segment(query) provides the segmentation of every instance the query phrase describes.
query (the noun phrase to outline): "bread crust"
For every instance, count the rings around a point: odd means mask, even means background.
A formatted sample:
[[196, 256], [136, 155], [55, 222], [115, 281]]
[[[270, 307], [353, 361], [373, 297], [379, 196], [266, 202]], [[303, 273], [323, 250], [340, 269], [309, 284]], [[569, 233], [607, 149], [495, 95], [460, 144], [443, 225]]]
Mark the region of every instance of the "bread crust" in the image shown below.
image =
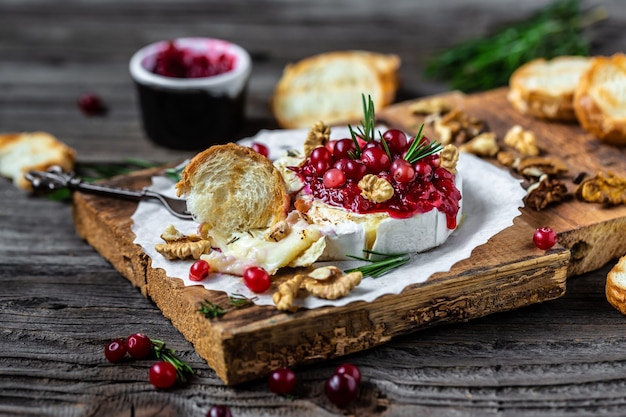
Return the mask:
[[[281, 127], [290, 129], [308, 127], [321, 119], [328, 125], [357, 121], [362, 115], [361, 94], [370, 94], [376, 109], [380, 109], [392, 103], [399, 85], [398, 71], [401, 59], [396, 55], [352, 50], [354, 51], [335, 51], [312, 56], [286, 66], [273, 94], [271, 105], [274, 116]], [[344, 65], [354, 71], [333, 71], [340, 65]], [[356, 78], [348, 80], [352, 75]], [[311, 99], [307, 100], [308, 95]]]
[[588, 70], [582, 75], [574, 96], [574, 106], [576, 115], [579, 122], [584, 129], [602, 141], [610, 144], [621, 145], [626, 145], [626, 55], [618, 53], [610, 57], [595, 56]]
[[41, 131], [10, 133], [0, 135], [0, 171], [2, 175], [13, 179], [14, 184], [18, 187], [28, 191], [32, 191], [32, 185], [23, 175], [29, 171], [37, 170], [44, 171], [53, 166], [59, 166], [65, 171], [70, 171], [74, 169], [76, 154], [75, 150], [65, 144], [49, 133]]
[[194, 157], [181, 173], [181, 180], [176, 184], [177, 194], [188, 198], [188, 207], [198, 222], [205, 223], [211, 230], [228, 236], [237, 231], [245, 231], [270, 227], [277, 222], [285, 219], [290, 206], [290, 200], [285, 183], [280, 173], [274, 166], [270, 160], [251, 149], [232, 143], [212, 146]]
[[541, 58], [535, 59], [519, 67], [511, 76], [509, 82], [510, 88], [508, 98], [512, 105], [521, 112], [537, 118], [558, 121], [576, 121], [576, 117], [573, 102], [579, 79], [591, 63], [591, 59], [587, 57], [575, 56], [561, 56], [548, 60]]
[[626, 256], [622, 256], [615, 266], [610, 270], [607, 276], [605, 288], [605, 292], [607, 300], [609, 303], [623, 314], [626, 315]]

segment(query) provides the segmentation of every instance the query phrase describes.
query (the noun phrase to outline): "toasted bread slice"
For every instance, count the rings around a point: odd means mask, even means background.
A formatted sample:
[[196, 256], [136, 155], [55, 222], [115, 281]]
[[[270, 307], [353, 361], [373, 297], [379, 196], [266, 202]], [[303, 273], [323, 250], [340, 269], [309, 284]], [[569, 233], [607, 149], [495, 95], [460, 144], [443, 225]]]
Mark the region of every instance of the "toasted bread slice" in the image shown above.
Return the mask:
[[307, 128], [320, 120], [329, 125], [359, 121], [363, 116], [362, 95], [370, 95], [376, 109], [381, 109], [393, 102], [399, 84], [398, 71], [400, 64], [399, 56], [362, 51], [336, 51], [309, 57], [286, 67], [275, 89], [272, 101], [272, 111], [279, 125], [284, 128]]
[[541, 58], [533, 60], [519, 67], [510, 77], [508, 98], [512, 105], [521, 112], [537, 118], [561, 121], [576, 121], [573, 103], [574, 95], [580, 78], [584, 71], [590, 66], [591, 58], [578, 56], [563, 56], [548, 60]]
[[54, 165], [60, 166], [64, 171], [71, 171], [74, 167], [76, 152], [47, 132], [33, 132], [13, 133], [0, 135], [0, 175], [12, 179], [14, 184], [18, 187], [27, 190], [32, 190], [32, 184], [23, 176], [30, 170], [46, 170]]
[[626, 314], [626, 256], [622, 256], [615, 266], [611, 269], [607, 275], [605, 290], [606, 297], [609, 303], [623, 314]]
[[231, 143], [213, 146], [195, 156], [182, 172], [181, 179], [176, 186], [178, 195], [186, 196], [188, 208], [198, 222], [204, 223], [214, 232], [227, 236], [237, 232], [270, 227], [277, 222], [286, 218], [290, 202], [285, 183], [282, 177], [270, 160], [249, 148]]
[[609, 57], [596, 56], [593, 60], [589, 68], [582, 76], [575, 92], [574, 105], [577, 118], [584, 129], [604, 142], [619, 145], [626, 145], [626, 55], [619, 53]]

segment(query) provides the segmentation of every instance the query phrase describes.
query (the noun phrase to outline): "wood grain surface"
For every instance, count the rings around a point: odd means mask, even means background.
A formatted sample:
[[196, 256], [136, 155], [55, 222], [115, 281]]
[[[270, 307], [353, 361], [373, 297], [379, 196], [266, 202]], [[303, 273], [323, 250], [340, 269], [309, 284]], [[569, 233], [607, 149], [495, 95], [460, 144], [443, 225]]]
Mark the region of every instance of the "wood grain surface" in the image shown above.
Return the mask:
[[[213, 404], [227, 404], [235, 416], [320, 416], [343, 415], [376, 416], [621, 416], [626, 414], [626, 319], [605, 301], [604, 281], [611, 262], [595, 271], [568, 278], [566, 294], [555, 300], [468, 321], [439, 326], [396, 338], [375, 348], [297, 369], [298, 386], [293, 399], [272, 395], [263, 379], [229, 389], [157, 307], [75, 233], [70, 204], [27, 195], [7, 181], [0, 181], [0, 416], [204, 416]], [[0, 0], [0, 127], [1, 131], [47, 130], [77, 150], [80, 162], [116, 163], [132, 156], [163, 163], [181, 160], [190, 154], [159, 148], [145, 138], [138, 117], [135, 94], [128, 73], [128, 60], [133, 51], [152, 41], [187, 35], [226, 37], [241, 44], [252, 52], [254, 65], [247, 106], [247, 121], [237, 138], [275, 125], [267, 104], [284, 65], [314, 53], [345, 48], [359, 48], [401, 55], [403, 85], [398, 102], [448, 90], [446, 84], [425, 79], [421, 73], [428, 55], [466, 38], [484, 35], [490, 28], [528, 15], [551, 1], [436, 0], [383, 2], [372, 0], [311, 1], [274, 0], [225, 2], [217, 0], [115, 0], [105, 1]], [[109, 340], [139, 331], [165, 341], [193, 366], [197, 374], [191, 384], [168, 391], [156, 391], [146, 380], [151, 360], [109, 364], [103, 357], [103, 347]], [[610, 19], [591, 29], [593, 53], [608, 54], [626, 50], [626, 10], [621, 0], [582, 1], [585, 6], [606, 6]], [[343, 360], [359, 366], [365, 378], [357, 401], [342, 410], [324, 398], [323, 383]], [[99, 93], [110, 107], [106, 117], [86, 118], [76, 109], [76, 97], [85, 90]]]

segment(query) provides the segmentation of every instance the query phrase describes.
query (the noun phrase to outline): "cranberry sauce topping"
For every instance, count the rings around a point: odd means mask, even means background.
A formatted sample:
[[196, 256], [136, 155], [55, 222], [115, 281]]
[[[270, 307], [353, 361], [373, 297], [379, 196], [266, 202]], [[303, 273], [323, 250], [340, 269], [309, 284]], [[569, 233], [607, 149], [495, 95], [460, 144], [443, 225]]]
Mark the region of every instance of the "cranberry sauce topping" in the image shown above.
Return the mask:
[[[403, 154], [409, 146], [410, 142], [398, 149], [391, 146], [387, 146], [391, 153], [391, 161], [379, 141], [369, 142], [365, 148], [383, 150], [382, 154], [378, 151], [363, 153], [360, 158], [345, 158], [347, 152], [344, 148], [349, 145], [347, 138], [339, 141], [332, 141], [325, 147], [328, 152], [322, 151], [314, 152], [301, 166], [292, 168], [306, 185], [314, 197], [330, 205], [340, 207], [353, 212], [362, 214], [384, 212], [395, 218], [410, 218], [417, 214], [425, 213], [435, 208], [446, 215], [448, 229], [455, 229], [461, 194], [455, 185], [455, 175], [440, 166], [439, 154], [427, 156], [412, 164], [402, 159]], [[366, 174], [374, 174], [386, 180], [393, 186], [394, 194], [391, 199], [380, 203], [373, 202], [362, 196], [357, 182]], [[344, 171], [345, 181], [324, 181], [325, 173], [337, 169]], [[373, 161], [369, 158], [373, 155], [383, 155], [379, 160]], [[355, 170], [354, 165], [360, 167]]]
[[208, 54], [187, 48], [180, 48], [176, 46], [174, 42], [169, 42], [166, 48], [160, 51], [156, 56], [153, 63], [146, 69], [158, 75], [177, 78], [195, 78], [215, 76], [232, 70], [234, 66], [235, 57], [224, 52]]

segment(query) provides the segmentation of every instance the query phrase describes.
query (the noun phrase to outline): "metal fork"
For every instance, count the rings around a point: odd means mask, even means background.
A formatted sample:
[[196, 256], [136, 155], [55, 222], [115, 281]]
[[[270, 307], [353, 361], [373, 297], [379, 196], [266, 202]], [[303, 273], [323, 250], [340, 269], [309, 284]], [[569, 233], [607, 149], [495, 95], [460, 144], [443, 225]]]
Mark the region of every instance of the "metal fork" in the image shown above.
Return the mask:
[[172, 198], [150, 190], [146, 188], [136, 191], [110, 187], [85, 182], [80, 178], [75, 176], [74, 172], [64, 172], [59, 166], [54, 166], [45, 171], [31, 171], [25, 174], [25, 178], [30, 181], [36, 191], [51, 191], [66, 188], [70, 190], [78, 190], [84, 192], [98, 194], [117, 198], [121, 198], [134, 200], [155, 199], [161, 203], [171, 214], [182, 219], [192, 219], [192, 216], [187, 209], [186, 201], [182, 199]]

